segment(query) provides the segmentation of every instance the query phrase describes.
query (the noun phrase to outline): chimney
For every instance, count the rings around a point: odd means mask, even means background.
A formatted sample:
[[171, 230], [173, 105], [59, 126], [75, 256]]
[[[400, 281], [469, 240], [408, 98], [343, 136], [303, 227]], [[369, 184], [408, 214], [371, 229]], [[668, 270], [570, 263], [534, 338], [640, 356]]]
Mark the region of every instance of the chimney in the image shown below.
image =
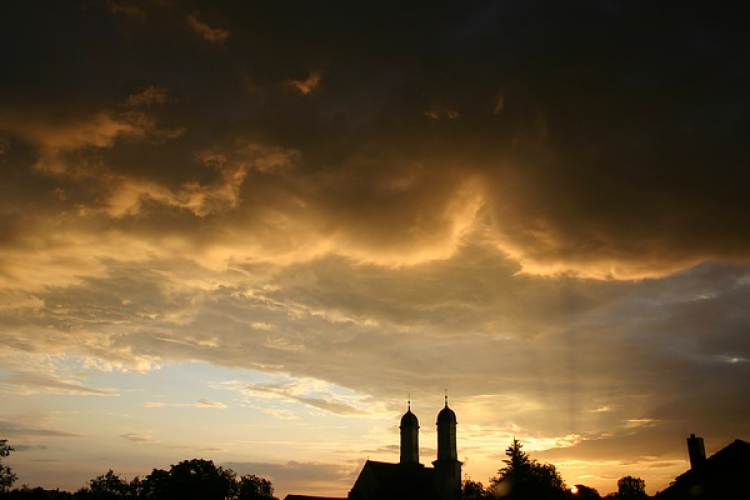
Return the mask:
[[701, 466], [706, 459], [704, 443], [703, 438], [694, 436], [696, 434], [691, 434], [687, 441], [688, 450], [691, 469], [695, 469]]

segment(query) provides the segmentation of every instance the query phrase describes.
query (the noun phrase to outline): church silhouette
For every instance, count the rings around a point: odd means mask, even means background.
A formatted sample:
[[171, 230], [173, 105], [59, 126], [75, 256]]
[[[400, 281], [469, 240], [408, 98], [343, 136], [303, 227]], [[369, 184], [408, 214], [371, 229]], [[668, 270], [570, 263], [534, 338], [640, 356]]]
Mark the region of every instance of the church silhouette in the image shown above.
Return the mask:
[[394, 463], [367, 460], [346, 499], [300, 495], [287, 495], [284, 500], [461, 500], [461, 463], [457, 457], [456, 429], [457, 421], [454, 411], [449, 408], [446, 395], [444, 408], [437, 415], [437, 458], [432, 462], [433, 468], [420, 463], [419, 452], [419, 420], [411, 410], [410, 401], [407, 411], [400, 420], [400, 462]]

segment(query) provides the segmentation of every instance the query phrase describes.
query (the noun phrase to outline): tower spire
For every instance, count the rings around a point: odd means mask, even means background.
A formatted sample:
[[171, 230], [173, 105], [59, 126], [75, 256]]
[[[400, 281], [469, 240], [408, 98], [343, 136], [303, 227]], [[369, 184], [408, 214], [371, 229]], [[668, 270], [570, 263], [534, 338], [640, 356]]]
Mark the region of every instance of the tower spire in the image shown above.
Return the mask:
[[444, 391], [445, 406], [439, 413], [437, 419], [437, 460], [434, 461], [436, 486], [441, 500], [459, 500], [461, 491], [461, 463], [458, 459], [456, 440], [456, 430], [457, 422], [455, 413], [448, 406], [447, 388]]
[[418, 437], [419, 423], [417, 418], [411, 411], [411, 402], [409, 393], [407, 401], [408, 410], [401, 419], [400, 430], [401, 443], [400, 450], [400, 464], [419, 464], [419, 450]]

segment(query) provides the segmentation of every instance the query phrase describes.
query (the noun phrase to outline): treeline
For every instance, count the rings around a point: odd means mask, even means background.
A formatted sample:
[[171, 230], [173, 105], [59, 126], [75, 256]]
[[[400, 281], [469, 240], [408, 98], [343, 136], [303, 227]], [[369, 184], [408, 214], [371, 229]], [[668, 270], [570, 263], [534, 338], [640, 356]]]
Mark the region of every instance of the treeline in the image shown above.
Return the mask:
[[277, 500], [273, 493], [273, 487], [270, 481], [254, 475], [246, 475], [238, 476], [232, 469], [216, 466], [211, 460], [194, 459], [182, 461], [171, 466], [169, 470], [155, 469], [144, 478], [136, 477], [128, 482], [112, 470], [89, 481], [86, 486], [73, 493], [62, 491], [23, 487], [4, 491], [0, 496], [4, 500]]
[[[156, 469], [143, 478], [137, 477], [128, 482], [112, 470], [89, 481], [86, 486], [73, 493], [63, 491], [24, 487], [9, 489], [16, 478], [9, 466], [3, 465], [1, 459], [12, 451], [4, 440], [0, 440], [0, 500], [275, 500], [273, 487], [270, 481], [254, 475], [237, 475], [232, 469], [216, 466], [211, 460], [195, 459], [182, 461], [166, 470]], [[482, 483], [468, 480], [463, 483], [462, 500], [573, 500], [647, 500], [644, 480], [629, 475], [618, 480], [618, 492], [602, 496], [593, 488], [582, 485], [567, 486], [553, 464], [542, 463], [530, 458], [517, 439], [505, 451], [504, 465], [486, 488]]]
[[464, 500], [496, 500], [500, 498], [504, 500], [571, 500], [575, 499], [588, 500], [644, 500], [649, 498], [645, 491], [645, 481], [629, 475], [618, 480], [618, 491], [602, 497], [596, 489], [582, 485], [567, 486], [554, 465], [539, 462], [529, 457], [518, 440], [514, 439], [512, 443], [506, 450], [505, 466], [498, 471], [498, 476], [492, 479], [486, 488], [481, 482], [468, 480], [463, 483], [462, 495]]

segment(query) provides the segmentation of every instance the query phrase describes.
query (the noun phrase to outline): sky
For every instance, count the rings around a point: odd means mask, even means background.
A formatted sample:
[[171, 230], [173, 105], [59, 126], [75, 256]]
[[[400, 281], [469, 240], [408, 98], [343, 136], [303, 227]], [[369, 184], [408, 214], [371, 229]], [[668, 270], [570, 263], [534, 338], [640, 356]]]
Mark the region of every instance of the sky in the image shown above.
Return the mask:
[[277, 493], [346, 495], [365, 460], [398, 461], [398, 423], [409, 401], [420, 422], [421, 461], [429, 465], [436, 453], [435, 419], [446, 394], [458, 418], [458, 451], [465, 477], [488, 484], [515, 435], [532, 458], [555, 465], [568, 485], [584, 484], [609, 493], [623, 475], [639, 476], [653, 494], [688, 468], [685, 438], [692, 432], [704, 438], [709, 455], [736, 439], [750, 439], [750, 96], [750, 35], [734, 3], [693, 1], [541, 0], [362, 2], [327, 1], [27, 0], [0, 5], [0, 41], [4, 47], [0, 94], [0, 436], [16, 449], [6, 460], [23, 484], [74, 491], [110, 468], [128, 480], [194, 457], [271, 479]]

